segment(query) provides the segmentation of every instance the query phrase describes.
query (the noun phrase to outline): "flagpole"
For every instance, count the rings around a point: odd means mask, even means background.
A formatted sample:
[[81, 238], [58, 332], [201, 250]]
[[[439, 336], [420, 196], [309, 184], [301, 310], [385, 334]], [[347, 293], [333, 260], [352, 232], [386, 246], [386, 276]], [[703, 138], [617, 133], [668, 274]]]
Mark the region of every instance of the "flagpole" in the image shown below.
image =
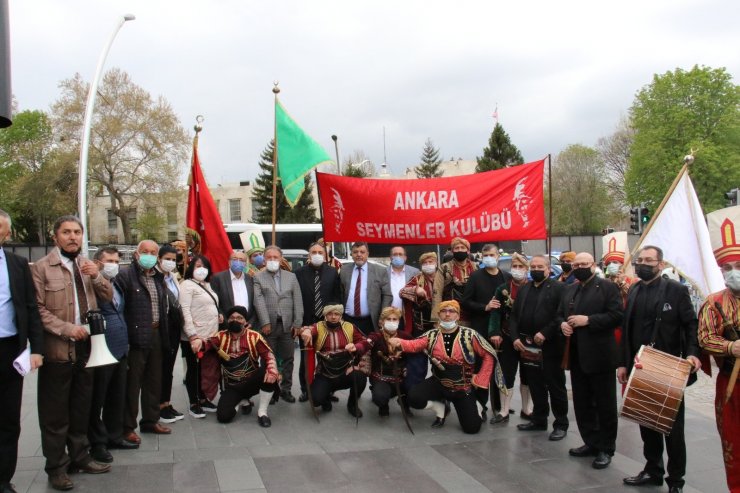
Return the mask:
[[547, 249], [548, 259], [550, 258], [552, 247], [553, 204], [552, 199], [552, 182], [551, 159], [551, 154], [548, 154], [548, 190], [549, 212], [549, 217], [547, 237]]
[[325, 237], [322, 202], [321, 197], [319, 183], [317, 173], [318, 173], [317, 168], [314, 168], [314, 178], [315, 176], [317, 194], [319, 211], [319, 216], [321, 227], [321, 238]]
[[[271, 244], [276, 245], [276, 232], [277, 210], [277, 171], [278, 161], [277, 157], [278, 149], [277, 120], [277, 116], [275, 113], [274, 124], [274, 141], [273, 164], [272, 204], [272, 229]], [[280, 91], [277, 80], [275, 81], [272, 91], [274, 93], [275, 105], [275, 110], [276, 112], [278, 101], [278, 95]]]

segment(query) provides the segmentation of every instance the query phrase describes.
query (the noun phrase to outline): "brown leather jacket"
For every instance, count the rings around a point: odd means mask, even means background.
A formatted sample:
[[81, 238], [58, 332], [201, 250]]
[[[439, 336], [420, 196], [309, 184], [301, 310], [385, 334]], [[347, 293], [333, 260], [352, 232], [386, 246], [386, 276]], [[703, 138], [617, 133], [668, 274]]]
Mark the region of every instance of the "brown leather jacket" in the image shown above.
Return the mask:
[[[51, 362], [59, 362], [76, 361], [75, 344], [69, 340], [68, 335], [74, 326], [75, 314], [75, 296], [71, 273], [63, 265], [57, 247], [46, 256], [33, 264], [32, 273], [38, 306], [44, 328], [44, 358]], [[112, 288], [110, 283], [100, 274], [94, 279], [82, 274], [89, 309], [97, 309], [96, 295], [105, 301], [110, 301], [112, 297]]]

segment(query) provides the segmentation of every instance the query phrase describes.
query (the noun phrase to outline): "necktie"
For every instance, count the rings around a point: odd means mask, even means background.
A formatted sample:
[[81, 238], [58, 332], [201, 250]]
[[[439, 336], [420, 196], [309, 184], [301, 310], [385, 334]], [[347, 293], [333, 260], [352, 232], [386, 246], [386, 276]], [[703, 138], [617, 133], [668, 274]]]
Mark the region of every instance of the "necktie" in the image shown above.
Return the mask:
[[77, 294], [80, 323], [85, 325], [88, 309], [87, 298], [81, 274], [77, 262], [73, 261], [73, 269], [76, 293]]
[[361, 316], [361, 307], [360, 296], [361, 292], [362, 268], [357, 266], [357, 272], [358, 272], [356, 280], [356, 284], [354, 294], [354, 316], [357, 317]]
[[314, 295], [315, 301], [315, 315], [318, 321], [320, 320], [323, 314], [322, 313], [323, 304], [322, 301], [320, 287], [320, 272], [317, 270], [315, 273], [314, 283], [315, 297]]

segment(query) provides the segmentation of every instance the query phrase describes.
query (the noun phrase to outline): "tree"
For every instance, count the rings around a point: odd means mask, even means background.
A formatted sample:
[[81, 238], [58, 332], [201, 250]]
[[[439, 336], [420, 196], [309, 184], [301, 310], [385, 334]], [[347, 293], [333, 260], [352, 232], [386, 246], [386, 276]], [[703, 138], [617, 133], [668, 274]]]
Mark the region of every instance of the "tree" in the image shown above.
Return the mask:
[[[132, 82], [128, 74], [116, 68], [106, 73], [100, 86], [93, 117], [89, 154], [88, 177], [91, 194], [109, 194], [111, 210], [121, 221], [125, 243], [132, 243], [132, 230], [128, 213], [130, 209], [145, 205], [144, 197], [157, 193], [174, 191], [178, 185], [178, 179], [189, 156], [190, 140], [169, 103], [161, 96], [154, 100], [147, 91]], [[85, 106], [89, 85], [77, 74], [72, 78], [60, 82], [62, 95], [52, 106], [54, 129], [65, 149], [79, 155]]]
[[[271, 140], [261, 154], [259, 164], [260, 172], [256, 178], [253, 193], [253, 202], [255, 206], [253, 213], [254, 222], [264, 224], [272, 224], [272, 201], [274, 140]], [[313, 201], [313, 186], [309, 172], [304, 179], [305, 190], [294, 207], [290, 207], [285, 197], [282, 185], [278, 180], [277, 189], [277, 223], [287, 223], [304, 224], [317, 222], [316, 211]]]
[[597, 234], [618, 216], [618, 212], [610, 195], [603, 164], [596, 150], [579, 144], [573, 144], [560, 152], [554, 161], [552, 172], [553, 223], [551, 227], [552, 233], [568, 235], [577, 234]]
[[349, 157], [345, 159], [342, 172], [343, 176], [365, 178], [375, 176], [375, 168], [372, 162], [362, 150], [355, 150]]
[[443, 173], [440, 169], [441, 158], [439, 157], [440, 153], [439, 149], [434, 147], [432, 140], [428, 138], [425, 143], [420, 160], [421, 158], [421, 164], [414, 169], [417, 178], [428, 178], [441, 177]]
[[496, 123], [488, 142], [488, 147], [484, 148], [482, 157], [476, 157], [477, 163], [476, 172], [481, 172], [499, 169], [524, 163], [523, 158], [518, 148], [511, 143], [509, 135], [504, 131], [503, 127], [500, 123]]
[[705, 213], [725, 206], [723, 193], [740, 184], [740, 87], [733, 83], [732, 76], [724, 68], [716, 69], [695, 66], [687, 72], [681, 69], [654, 76], [652, 82], [637, 93], [630, 112], [635, 133], [625, 180], [627, 199], [631, 204], [647, 203], [649, 208], [654, 208], [661, 202], [682, 164], [683, 158], [692, 149], [696, 150], [695, 160], [690, 169], [690, 175]]
[[627, 171], [630, 154], [630, 149], [634, 139], [634, 130], [631, 125], [629, 119], [623, 117], [618, 124], [613, 134], [600, 138], [597, 142], [597, 149], [599, 156], [605, 167], [607, 184], [610, 192], [620, 206], [625, 207], [628, 205], [625, 190], [625, 176]]

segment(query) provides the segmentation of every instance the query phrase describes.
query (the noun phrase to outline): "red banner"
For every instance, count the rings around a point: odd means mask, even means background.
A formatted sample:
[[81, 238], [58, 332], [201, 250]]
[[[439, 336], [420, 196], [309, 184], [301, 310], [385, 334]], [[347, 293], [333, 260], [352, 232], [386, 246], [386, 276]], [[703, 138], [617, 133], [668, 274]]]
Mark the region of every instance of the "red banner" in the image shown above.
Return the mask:
[[326, 241], [365, 241], [369, 243], [428, 244], [443, 244], [458, 236], [474, 242], [539, 239], [546, 239], [543, 192], [544, 159], [535, 162], [498, 170], [461, 176], [425, 179], [400, 179], [392, 180], [343, 177], [324, 173], [316, 173], [323, 212], [324, 234]]

